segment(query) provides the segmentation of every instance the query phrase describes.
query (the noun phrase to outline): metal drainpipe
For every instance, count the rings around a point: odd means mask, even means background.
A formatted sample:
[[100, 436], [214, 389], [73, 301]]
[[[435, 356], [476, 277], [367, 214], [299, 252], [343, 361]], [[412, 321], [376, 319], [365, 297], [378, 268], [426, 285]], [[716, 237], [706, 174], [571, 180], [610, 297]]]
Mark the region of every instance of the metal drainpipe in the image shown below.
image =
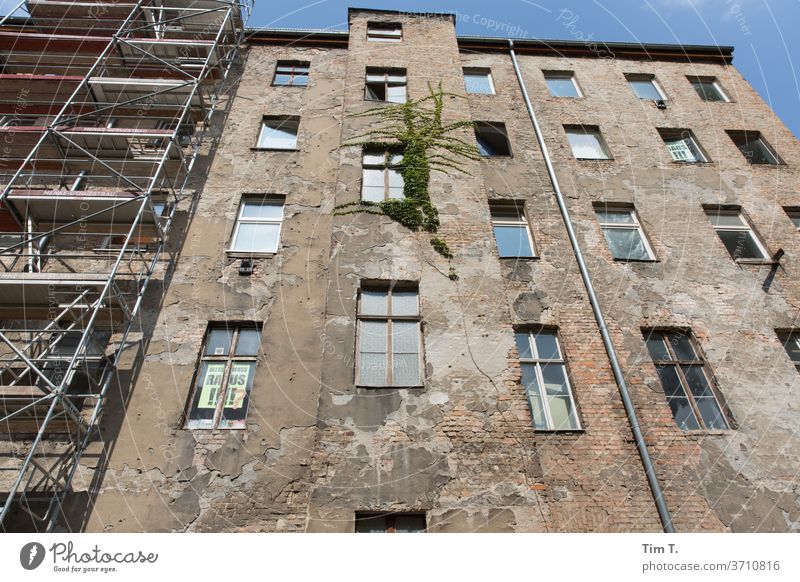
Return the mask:
[[522, 77], [515, 53], [513, 40], [509, 39], [508, 45], [515, 72], [536, 137], [544, 158], [548, 174], [554, 190], [558, 204], [593, 312], [601, 333], [602, 339], [610, 360], [613, 372], [631, 428], [646, 474], [665, 533], [675, 533], [671, 515], [664, 499], [663, 492], [655, 472], [654, 466], [643, 437], [618, 358], [596, 294], [559, 185], [551, 159]]

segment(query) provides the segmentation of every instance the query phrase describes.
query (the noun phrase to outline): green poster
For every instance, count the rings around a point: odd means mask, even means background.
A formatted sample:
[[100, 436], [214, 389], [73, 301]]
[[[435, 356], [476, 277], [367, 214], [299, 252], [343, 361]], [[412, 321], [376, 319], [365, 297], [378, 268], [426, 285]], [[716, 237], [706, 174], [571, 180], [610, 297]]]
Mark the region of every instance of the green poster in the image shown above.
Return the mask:
[[197, 407], [203, 409], [216, 408], [219, 391], [221, 387], [225, 364], [207, 364], [205, 376], [203, 380], [200, 398]]
[[243, 406], [247, 388], [249, 375], [251, 368], [251, 364], [247, 363], [233, 363], [229, 378], [225, 408], [234, 409], [239, 409]]

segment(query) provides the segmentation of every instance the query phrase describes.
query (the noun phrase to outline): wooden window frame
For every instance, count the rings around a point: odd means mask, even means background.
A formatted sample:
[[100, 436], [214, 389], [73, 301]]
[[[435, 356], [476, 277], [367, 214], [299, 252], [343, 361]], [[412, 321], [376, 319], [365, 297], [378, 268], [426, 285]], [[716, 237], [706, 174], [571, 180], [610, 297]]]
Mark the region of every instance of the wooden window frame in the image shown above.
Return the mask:
[[[657, 335], [668, 352], [670, 360], [654, 360], [651, 356], [651, 361], [656, 368], [669, 366], [674, 368], [682, 389], [698, 425], [699, 429], [680, 429], [685, 432], [698, 431], [715, 431], [730, 430], [734, 428], [730, 413], [720, 395], [715, 378], [700, 347], [693, 334], [689, 330], [671, 329], [649, 329], [644, 331], [645, 342]], [[715, 402], [726, 425], [726, 428], [707, 428], [688, 381], [681, 366], [699, 367], [713, 396]], [[671, 335], [681, 335], [688, 340], [695, 355], [695, 360], [679, 360], [669, 337]], [[674, 421], [677, 426], [677, 421], [671, 411]], [[659, 376], [659, 383], [663, 385]], [[666, 401], [668, 408], [670, 402]]]
[[[424, 349], [420, 298], [418, 285], [406, 283], [390, 285], [376, 284], [365, 284], [360, 287], [357, 304], [357, 316], [355, 356], [355, 375], [354, 384], [359, 387], [372, 389], [389, 388], [424, 388]], [[386, 383], [381, 385], [363, 383], [361, 377], [361, 351], [362, 321], [385, 321], [387, 325], [386, 364]], [[393, 371], [393, 348], [392, 343], [393, 321], [412, 321], [417, 322], [418, 343], [418, 382], [414, 384], [394, 384]], [[415, 291], [417, 298], [417, 315], [393, 315], [392, 310], [392, 296], [394, 291]], [[362, 314], [362, 295], [363, 291], [374, 291], [386, 292], [387, 298], [387, 315]]]
[[[246, 427], [219, 427], [228, 391], [228, 382], [233, 362], [245, 362], [254, 364], [253, 373], [253, 382], [255, 382], [255, 374], [261, 350], [255, 356], [244, 356], [235, 354], [242, 329], [256, 329], [261, 339], [262, 327], [259, 322], [211, 322], [207, 327], [201, 346], [198, 359], [193, 377], [182, 424], [183, 428], [189, 430], [244, 430]], [[195, 397], [199, 388], [200, 374], [205, 362], [214, 363], [225, 363], [213, 418], [210, 427], [190, 427], [192, 410]], [[205, 354], [206, 348], [211, 336], [211, 332], [216, 329], [233, 330], [228, 355]], [[248, 400], [248, 408], [245, 414], [249, 413], [250, 402]]]

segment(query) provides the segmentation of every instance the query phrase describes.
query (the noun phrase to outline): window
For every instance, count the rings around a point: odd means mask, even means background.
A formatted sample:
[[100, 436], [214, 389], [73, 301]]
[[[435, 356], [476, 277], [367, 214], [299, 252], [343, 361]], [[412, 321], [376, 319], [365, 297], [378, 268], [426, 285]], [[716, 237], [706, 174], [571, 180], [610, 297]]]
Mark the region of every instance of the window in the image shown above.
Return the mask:
[[769, 258], [766, 248], [753, 231], [750, 225], [744, 218], [739, 209], [723, 209], [716, 207], [704, 209], [707, 215], [711, 221], [719, 237], [734, 260], [747, 259], [753, 259], [764, 260]]
[[399, 284], [392, 286], [368, 286], [361, 289], [358, 310], [358, 346], [357, 385], [371, 387], [413, 387], [422, 385], [421, 373], [422, 367], [421, 332], [417, 286]]
[[278, 61], [273, 81], [273, 85], [278, 86], [307, 86], [308, 82], [310, 63], [298, 61]]
[[355, 529], [356, 533], [418, 533], [426, 531], [426, 521], [425, 514], [421, 513], [379, 513], [357, 512], [355, 516]]
[[711, 430], [728, 429], [729, 425], [712, 388], [712, 382], [706, 363], [696, 348], [695, 343], [689, 332], [677, 331], [648, 331], [644, 332], [647, 347], [654, 363], [666, 397], [676, 423], [683, 430], [707, 429]]
[[722, 102], [726, 102], [730, 101], [715, 77], [695, 77], [689, 76], [689, 81], [701, 99], [705, 101]]
[[533, 241], [524, 211], [524, 201], [492, 201], [490, 205], [491, 221], [500, 258], [529, 258], [535, 256]]
[[476, 122], [475, 129], [476, 138], [480, 155], [485, 157], [502, 156], [511, 156], [511, 150], [507, 132], [504, 123], [488, 122]]
[[800, 332], [796, 331], [788, 331], [784, 332], [778, 332], [778, 336], [782, 342], [791, 360], [794, 364], [798, 372], [800, 372]]
[[269, 253], [277, 253], [283, 213], [284, 200], [263, 196], [248, 196], [242, 199], [232, 239], [230, 252]]
[[552, 96], [559, 97], [583, 97], [575, 79], [573, 71], [545, 71], [544, 74], [546, 82]]
[[577, 159], [589, 160], [592, 159], [611, 159], [611, 155], [607, 146], [598, 128], [589, 126], [565, 126], [566, 133], [574, 156]]
[[402, 155], [390, 150], [364, 150], [362, 161], [362, 201], [380, 203], [387, 199], [404, 197], [404, 181], [399, 167], [402, 161]]
[[386, 69], [368, 68], [366, 76], [365, 93], [365, 99], [372, 101], [382, 101], [396, 103], [403, 103], [407, 100], [406, 83], [406, 73], [405, 69]]
[[186, 428], [195, 429], [244, 429], [260, 344], [260, 329], [255, 323], [239, 324], [220, 323], [210, 325], [205, 338], [199, 367], [195, 380], [186, 421]]
[[664, 100], [666, 98], [655, 80], [654, 75], [640, 75], [626, 75], [629, 84], [638, 98], [648, 100]]
[[299, 118], [295, 117], [264, 117], [262, 120], [262, 125], [258, 141], [258, 148], [280, 150], [292, 150], [296, 148], [299, 123]]
[[540, 430], [580, 430], [580, 425], [558, 338], [554, 330], [541, 329], [537, 331], [519, 331], [515, 334], [522, 372], [522, 383], [527, 395], [531, 410], [534, 429]]
[[728, 131], [729, 136], [743, 154], [750, 164], [758, 164], [777, 165], [783, 163], [759, 132], [755, 131]]
[[491, 73], [489, 69], [479, 68], [463, 68], [465, 82], [466, 92], [470, 94], [495, 94], [495, 90]]
[[643, 232], [634, 208], [630, 207], [616, 207], [602, 206], [595, 209], [596, 215], [612, 255], [615, 259], [624, 260], [647, 261], [655, 260], [655, 256]]
[[673, 161], [684, 163], [692, 163], [707, 162], [708, 158], [699, 145], [692, 132], [687, 129], [658, 129], [659, 133], [664, 141], [671, 156]]
[[368, 22], [367, 27], [367, 37], [369, 41], [380, 42], [401, 42], [402, 38], [402, 25], [399, 23], [388, 23]]
[[785, 207], [784, 209], [786, 213], [792, 222], [796, 229], [800, 230], [800, 208], [796, 207]]

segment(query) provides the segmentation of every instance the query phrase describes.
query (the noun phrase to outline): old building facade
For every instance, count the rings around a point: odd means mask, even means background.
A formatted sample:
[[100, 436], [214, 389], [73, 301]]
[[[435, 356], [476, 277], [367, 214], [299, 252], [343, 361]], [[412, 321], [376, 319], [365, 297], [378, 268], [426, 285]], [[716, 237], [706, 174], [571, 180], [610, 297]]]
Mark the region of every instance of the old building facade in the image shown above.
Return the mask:
[[[173, 259], [162, 284], [144, 294], [135, 347], [121, 356], [102, 421], [63, 501], [58, 528], [86, 531], [216, 531], [647, 532], [667, 527], [655, 499], [661, 498], [676, 531], [797, 531], [800, 527], [797, 340], [800, 180], [800, 144], [732, 65], [732, 48], [521, 41], [457, 36], [453, 16], [350, 9], [348, 33], [251, 29], [215, 148], [203, 156], [194, 196], [179, 200], [167, 250]], [[460, 161], [465, 171], [432, 172], [428, 190], [441, 222], [436, 236], [447, 243], [452, 259], [435, 250], [430, 232], [412, 230], [386, 215], [352, 210], [402, 196], [402, 151], [360, 143], [376, 121], [359, 113], [425, 97], [441, 86], [443, 123], [475, 122], [452, 133], [480, 154]], [[570, 224], [597, 297], [594, 306], [568, 234]], [[658, 486], [654, 488], [631, 424], [636, 422]], [[607, 326], [624, 382], [617, 377], [600, 326]], [[542, 149], [524, 98], [528, 97], [550, 160]], [[635, 421], [623, 405], [623, 391], [630, 395]]]

